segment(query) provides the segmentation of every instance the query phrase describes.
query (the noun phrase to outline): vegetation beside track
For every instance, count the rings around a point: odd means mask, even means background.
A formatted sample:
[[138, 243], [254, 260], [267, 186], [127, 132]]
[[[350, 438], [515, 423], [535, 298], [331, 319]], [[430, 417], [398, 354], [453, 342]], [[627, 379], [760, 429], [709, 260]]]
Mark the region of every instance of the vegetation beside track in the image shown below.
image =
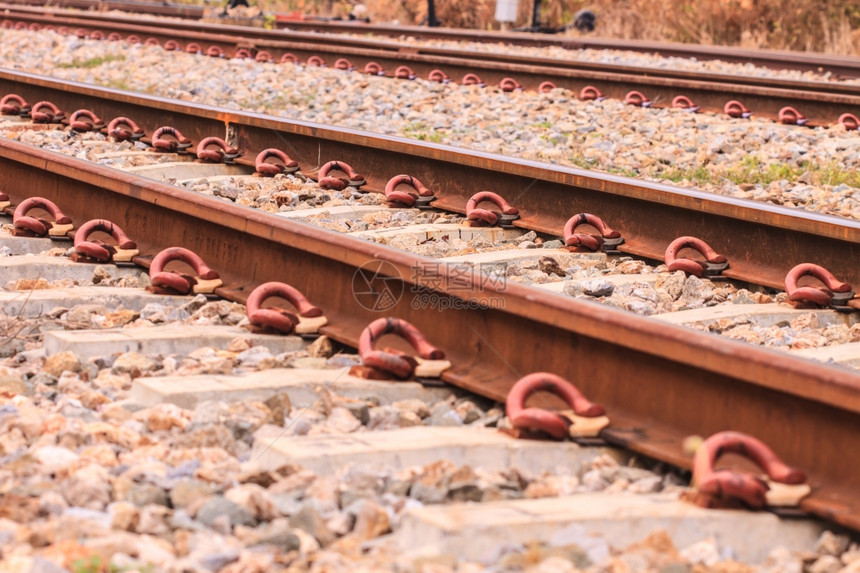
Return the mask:
[[[846, 0], [823, 2], [815, 0], [660, 0], [605, 0], [601, 2], [586, 0], [544, 0], [543, 17], [545, 25], [558, 26], [570, 23], [576, 11], [585, 7], [592, 10], [599, 16], [596, 34], [606, 37], [708, 44], [849, 54], [860, 54], [860, 4]], [[494, 19], [496, 0], [474, 0], [464, 3], [447, 0], [436, 0], [437, 18], [447, 26], [497, 30], [499, 25]], [[376, 22], [397, 21], [403, 24], [419, 24], [426, 16], [427, 0], [363, 0], [369, 16]], [[266, 11], [291, 12], [346, 17], [357, 0], [261, 0]], [[518, 26], [530, 24], [532, 2], [524, 0], [519, 3]]]

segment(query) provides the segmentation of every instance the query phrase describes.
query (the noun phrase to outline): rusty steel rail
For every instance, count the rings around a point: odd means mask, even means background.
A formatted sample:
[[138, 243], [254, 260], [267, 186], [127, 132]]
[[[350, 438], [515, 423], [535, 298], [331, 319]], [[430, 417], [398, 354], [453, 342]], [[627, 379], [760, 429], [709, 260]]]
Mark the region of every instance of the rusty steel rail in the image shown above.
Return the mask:
[[412, 37], [424, 40], [436, 39], [533, 47], [556, 47], [572, 50], [588, 49], [628, 51], [659, 55], [665, 57], [696, 58], [700, 60], [720, 60], [732, 63], [749, 64], [778, 70], [787, 69], [824, 73], [828, 72], [840, 78], [860, 78], [860, 61], [855, 57], [820, 53], [771, 50], [753, 50], [744, 48], [609, 38], [578, 36], [574, 37], [533, 33], [503, 32], [437, 27], [405, 26], [385, 24], [368, 24], [344, 21], [323, 21], [311, 19], [298, 19], [282, 16], [275, 21], [279, 29], [324, 33], [370, 34], [391, 38]]
[[810, 126], [834, 124], [844, 112], [860, 116], [860, 85], [831, 82], [795, 81], [602, 64], [565, 60], [414, 46], [389, 41], [341, 36], [322, 36], [312, 33], [288, 33], [241, 26], [228, 26], [176, 20], [141, 22], [139, 18], [88, 13], [69, 14], [61, 11], [21, 7], [4, 13], [6, 25], [64, 28], [80, 35], [119, 33], [124, 39], [133, 34], [141, 40], [153, 38], [163, 45], [169, 42], [177, 42], [181, 50], [193, 44], [205, 54], [212, 45], [229, 56], [244, 48], [251, 57], [265, 50], [276, 61], [288, 53], [305, 62], [317, 56], [330, 66], [342, 59], [357, 70], [363, 70], [372, 62], [382, 67], [390, 77], [399, 66], [407, 65], [416, 76], [426, 78], [435, 70], [442, 70], [454, 81], [459, 81], [467, 74], [474, 73], [488, 85], [498, 85], [507, 78], [512, 78], [524, 88], [536, 90], [546, 82], [578, 92], [587, 85], [595, 87], [607, 97], [622, 99], [631, 91], [641, 92], [657, 107], [670, 107], [676, 96], [685, 96], [704, 111], [722, 112], [727, 101], [738, 100], [756, 115], [778, 120], [782, 108], [793, 107], [807, 118]]
[[130, 117], [150, 132], [164, 124], [174, 125], [195, 142], [212, 135], [223, 136], [243, 153], [238, 162], [252, 165], [257, 151], [277, 147], [290, 155], [308, 173], [316, 172], [323, 162], [336, 159], [347, 162], [368, 178], [367, 189], [381, 191], [393, 173], [391, 165], [396, 165], [438, 191], [437, 207], [464, 214], [466, 203], [473, 193], [486, 188], [499, 193], [521, 211], [517, 226], [559, 236], [568, 217], [579, 212], [596, 213], [625, 236], [622, 252], [652, 259], [662, 259], [667, 246], [678, 236], [696, 234], [732, 262], [725, 276], [782, 290], [785, 273], [796, 264], [813, 261], [826, 267], [844, 281], [860, 285], [860, 269], [855, 263], [860, 253], [860, 221], [836, 217], [573, 168], [555, 166], [394, 137], [206, 106], [52, 79], [31, 74], [0, 70], [0, 94], [17, 93], [32, 103], [48, 99], [68, 114], [87, 107], [104, 119], [120, 116]]
[[[322, 332], [354, 347], [364, 326], [380, 315], [356, 304], [350, 287], [357, 268], [371, 261], [386, 261], [404, 296], [389, 314], [410, 321], [446, 351], [454, 366], [444, 380], [499, 401], [517, 379], [532, 371], [552, 371], [575, 382], [591, 398], [605, 404], [613, 421], [607, 440], [685, 468], [691, 464], [680, 447], [685, 436], [729, 429], [750, 433], [770, 444], [785, 461], [808, 471], [814, 492], [801, 507], [827, 519], [860, 530], [860, 493], [855, 486], [860, 463], [849, 447], [860, 435], [860, 377], [856, 373], [677, 326], [664, 324], [637, 315], [520, 285], [483, 284], [475, 277], [466, 280], [426, 258], [247, 208], [165, 184], [10, 141], [0, 140], [0, 186], [16, 202], [37, 194], [55, 202], [78, 224], [97, 216], [118, 222], [148, 256], [170, 245], [195, 250], [226, 282], [217, 294], [243, 302], [253, 287], [265, 281], [288, 280], [324, 309], [331, 323]], [[496, 190], [522, 210], [520, 225], [558, 235], [567, 215], [582, 211], [597, 212], [628, 238], [627, 252], [653, 257], [678, 235], [696, 233], [729, 257], [734, 276], [757, 282], [760, 277], [782, 275], [797, 262], [815, 261], [830, 267], [841, 279], [856, 283], [860, 223], [613, 177], [395, 138], [201, 106], [0, 71], [0, 92], [53, 101], [67, 113], [86, 106], [105, 118], [121, 115], [134, 118], [149, 134], [163, 124], [173, 124], [195, 141], [209, 135], [224, 135], [249, 158], [268, 146], [286, 150], [308, 174], [329, 158], [347, 161], [365, 173], [373, 190], [396, 172], [407, 171], [438, 191], [440, 206], [461, 212], [469, 195], [482, 188]], [[458, 300], [502, 302], [486, 310], [441, 310], [421, 304], [422, 291], [417, 286], [436, 291], [443, 306], [455, 307]], [[414, 270], [430, 264], [438, 271], [430, 278]]]
[[[372, 24], [356, 21], [343, 21], [314, 17], [296, 17], [286, 14], [275, 14], [278, 29], [323, 33], [369, 34], [377, 36], [397, 38], [406, 36], [424, 40], [434, 39], [486, 43], [500, 43], [518, 46], [541, 47], [553, 46], [571, 50], [588, 49], [619, 50], [658, 54], [667, 57], [696, 58], [700, 60], [717, 60], [780, 69], [795, 69], [803, 71], [830, 72], [838, 77], [853, 78], [860, 77], [860, 61], [854, 57], [818, 53], [771, 50], [752, 50], [741, 48], [579, 36], [574, 37], [531, 33], [501, 32], [440, 27], [435, 28], [386, 24]], [[86, 10], [114, 10], [191, 19], [204, 18], [205, 8], [201, 6], [129, 0], [6, 0], [5, 4], [75, 8]]]

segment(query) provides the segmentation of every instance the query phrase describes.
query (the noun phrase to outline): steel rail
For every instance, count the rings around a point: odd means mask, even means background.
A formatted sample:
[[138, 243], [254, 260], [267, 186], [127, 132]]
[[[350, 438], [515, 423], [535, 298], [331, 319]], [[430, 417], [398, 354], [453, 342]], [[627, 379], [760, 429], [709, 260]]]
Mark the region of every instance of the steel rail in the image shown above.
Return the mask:
[[857, 459], [842, 447], [860, 436], [860, 380], [856, 374], [674, 325], [667, 325], [622, 311], [517, 285], [483, 285], [469, 278], [465, 293], [461, 279], [452, 293], [453, 276], [443, 267], [441, 287], [434, 279], [433, 288], [443, 303], [454, 304], [454, 299], [500, 300], [504, 303], [488, 310], [443, 311], [421, 304], [421, 281], [412, 271], [432, 260], [237, 205], [158, 182], [8, 140], [0, 140], [0, 183], [15, 202], [37, 194], [58, 203], [78, 224], [95, 217], [118, 221], [148, 256], [163, 248], [180, 245], [193, 250], [222, 274], [225, 284], [216, 294], [243, 303], [254, 285], [271, 280], [289, 281], [324, 309], [330, 323], [321, 333], [355, 347], [363, 327], [379, 315], [356, 304], [350, 290], [356, 271], [368, 262], [385, 261], [395, 270], [390, 274], [401, 286], [403, 296], [391, 313], [418, 326], [433, 342], [445, 348], [454, 366], [443, 380], [499, 401], [521, 375], [534, 371], [553, 371], [574, 381], [586, 394], [606, 405], [613, 422], [606, 440], [688, 469], [691, 460], [683, 454], [682, 441], [689, 434], [706, 435], [729, 428], [753, 434], [772, 446], [783, 459], [808, 470], [814, 493], [802, 503], [803, 509], [845, 526], [860, 530], [860, 500], [856, 491]]
[[470, 195], [485, 188], [499, 193], [522, 212], [515, 225], [559, 236], [567, 219], [578, 212], [594, 212], [624, 234], [626, 241], [621, 250], [632, 255], [661, 260], [668, 244], [677, 237], [691, 234], [701, 237], [732, 262], [726, 277], [782, 290], [786, 272], [796, 264], [815, 261], [849, 283], [860, 284], [860, 270], [855, 263], [860, 253], [860, 221], [841, 218], [574, 168], [557, 166], [388, 136], [182, 102], [0, 69], [0, 94], [17, 93], [32, 103], [49, 99], [68, 115], [78, 109], [89, 108], [104, 119], [120, 116], [130, 117], [151, 132], [162, 124], [174, 125], [195, 142], [212, 135], [223, 136], [227, 126], [227, 140], [244, 152], [239, 161], [251, 165], [256, 152], [272, 147], [284, 150], [308, 173], [314, 173], [325, 161], [337, 159], [351, 164], [368, 178], [368, 189], [381, 191], [393, 173], [390, 166], [397, 165], [439, 192], [438, 207], [463, 214]]
[[[398, 38], [406, 36], [421, 39], [434, 39], [488, 43], [501, 43], [520, 46], [543, 47], [553, 46], [574, 50], [582, 49], [619, 50], [658, 54], [667, 57], [696, 58], [702, 60], [720, 60], [737, 63], [750, 63], [763, 67], [819, 72], [829, 72], [839, 77], [853, 78], [860, 77], [860, 61], [853, 57], [819, 53], [772, 50], [751, 50], [743, 48], [578, 36], [574, 37], [531, 33], [500, 32], [439, 27], [434, 28], [385, 24], [368, 24], [361, 22], [309, 17], [295, 18], [285, 14], [276, 14], [277, 28], [313, 32], [363, 34]], [[6, 4], [66, 7], [88, 10], [115, 10], [191, 19], [202, 19], [207, 9], [202, 6], [128, 0], [6, 0]]]
[[327, 33], [370, 34], [395, 38], [410, 37], [425, 40], [435, 39], [484, 43], [497, 43], [533, 47], [558, 47], [571, 50], [587, 49], [628, 51], [659, 55], [664, 57], [695, 58], [702, 60], [720, 60], [732, 63], [747, 64], [779, 70], [788, 69], [821, 73], [830, 73], [837, 77], [846, 78], [860, 78], [860, 61], [855, 57], [812, 52], [803, 52], [776, 50], [759, 50], [722, 46], [578, 36], [560, 36], [532, 33], [502, 32], [438, 27], [433, 28], [384, 24], [371, 25], [355, 22], [321, 21], [311, 19], [299, 20], [282, 17], [275, 22], [279, 29]]
[[[468, 279], [464, 290], [461, 278], [442, 265], [431, 280], [414, 271], [435, 261], [227, 202], [15, 142], [0, 139], [0, 185], [16, 202], [37, 194], [56, 202], [79, 224], [96, 216], [117, 221], [149, 256], [167, 246], [184, 246], [197, 252], [226, 279], [218, 294], [242, 302], [254, 285], [271, 280], [288, 280], [324, 308], [331, 321], [323, 333], [354, 347], [365, 324], [380, 315], [356, 305], [351, 287], [357, 269], [368, 262], [385, 261], [403, 296], [391, 313], [415, 324], [433, 341], [446, 349], [454, 365], [444, 380], [499, 401], [520, 375], [539, 370], [553, 371], [574, 381], [589, 397], [606, 404], [614, 423], [606, 438], [641, 453], [687, 468], [690, 462], [681, 449], [683, 437], [731, 429], [750, 433], [770, 444], [785, 461], [808, 470], [814, 490], [803, 509], [860, 531], [860, 494], [857, 490], [858, 457], [844, 447], [860, 437], [860, 377], [853, 372], [653, 320], [592, 303], [513, 284], [499, 286]], [[856, 281], [860, 223], [585, 172], [405, 140], [107, 90], [11, 72], [1, 72], [0, 91], [52, 100], [64, 110], [91, 108], [103, 117], [130, 116], [150, 132], [158, 125], [173, 124], [194, 140], [223, 133], [250, 157], [258, 150], [274, 146], [289, 152], [308, 174], [322, 161], [338, 159], [360, 167], [376, 190], [397, 170], [410, 172], [438, 191], [441, 206], [461, 211], [468, 195], [482, 188], [495, 189], [523, 210], [522, 226], [558, 234], [566, 216], [584, 210], [597, 212], [628, 238], [627, 252], [652, 256], [679, 234], [697, 233], [731, 258], [734, 277], [756, 279], [758, 264], [785, 271], [795, 263], [811, 260], [830, 266], [842, 280]], [[487, 310], [441, 311], [423, 304], [418, 286], [435, 291], [442, 305], [455, 306], [457, 299], [503, 303]]]
[[308, 33], [286, 33], [241, 26], [228, 26], [182, 21], [151, 21], [143, 23], [134, 18], [83, 13], [71, 16], [66, 13], [35, 8], [20, 8], [5, 14], [5, 19], [43, 26], [65, 27], [90, 33], [97, 31], [106, 36], [112, 32], [121, 32], [127, 37], [133, 34], [141, 38], [154, 38], [163, 44], [168, 41], [198, 44], [205, 53], [209, 46], [216, 46], [229, 56], [241, 48], [253, 54], [265, 49], [277, 60], [289, 52], [304, 62], [313, 56], [322, 57], [331, 67], [337, 59], [345, 58], [359, 71], [372, 61], [379, 64], [391, 75], [398, 66], [407, 65], [420, 77], [427, 77], [432, 70], [441, 69], [455, 81], [473, 72], [489, 85], [499, 85], [504, 78], [514, 78], [523, 88], [536, 90], [546, 81], [578, 92], [587, 85], [595, 86], [607, 97], [622, 99], [632, 90], [639, 91], [649, 98], [655, 107], [669, 107], [676, 96], [684, 95], [705, 111], [722, 112], [727, 101], [739, 100], [756, 115], [776, 120], [784, 107], [794, 107], [808, 119], [810, 126], [834, 124], [844, 112], [860, 116], [860, 86], [830, 82], [774, 80], [762, 78], [601, 64], [437, 48], [424, 48], [371, 39], [330, 36]]

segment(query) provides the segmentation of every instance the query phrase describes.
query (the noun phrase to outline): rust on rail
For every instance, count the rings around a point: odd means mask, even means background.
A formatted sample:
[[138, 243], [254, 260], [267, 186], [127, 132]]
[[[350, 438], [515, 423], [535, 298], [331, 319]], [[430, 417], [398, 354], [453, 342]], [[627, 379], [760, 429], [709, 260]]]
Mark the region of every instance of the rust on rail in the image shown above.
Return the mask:
[[[380, 245], [242, 207], [176, 187], [10, 141], [0, 141], [0, 184], [15, 202], [21, 202], [35, 189], [62, 206], [74, 221], [102, 217], [119, 223], [150, 256], [169, 246], [182, 245], [224, 273], [217, 294], [243, 303], [256, 285], [289, 277], [293, 285], [325, 310], [330, 323], [319, 332], [356, 347], [365, 326], [381, 315], [356, 303], [351, 288], [352, 278], [363, 263], [386, 260], [392, 280], [402, 284], [402, 297], [389, 313], [415, 325], [431, 340], [447, 348], [452, 367], [443, 374], [443, 380], [502, 402], [521, 372], [548, 371], [575, 382], [582, 392], [611, 411], [613, 423], [601, 437], [652, 457], [689, 468], [693, 461], [683, 453], [682, 440], [690, 434], [709, 435], [727, 427], [759, 437], [789, 464], [808, 469], [812, 493], [800, 507], [847, 526], [860, 530], [860, 498], [857, 491], [858, 457], [845, 455], [844, 444], [860, 440], [860, 383], [855, 373], [677, 326], [662, 324], [627, 312], [518, 285], [488, 285], [471, 278], [465, 290], [441, 269], [442, 286], [410, 272], [427, 259]], [[442, 310], [417, 304], [420, 288], [435, 288], [440, 300], [502, 301], [484, 310]], [[435, 171], [414, 171], [436, 182]], [[355, 158], [335, 145], [343, 154], [331, 154], [349, 161]], [[438, 161], [451, 152], [437, 149]], [[535, 166], [520, 165], [519, 169], [536, 170]], [[626, 217], [618, 226], [626, 229]]]
[[667, 246], [678, 237], [694, 232], [733, 263], [722, 275], [782, 290], [786, 272], [794, 265], [814, 260], [850, 284], [860, 284], [860, 267], [853, 262], [860, 259], [860, 222], [644, 181], [630, 179], [569, 167], [555, 166], [481, 152], [468, 152], [452, 147], [348, 129], [336, 129], [312, 123], [241, 112], [226, 114], [218, 108], [141, 95], [4, 70], [0, 74], [0, 93], [16, 93], [31, 102], [49, 98], [63, 110], [76, 109], [83, 97], [102, 117], [133, 116], [148, 132], [161, 125], [168, 116], [187, 138], [196, 142], [221, 132], [244, 155], [235, 161], [253, 168], [256, 154], [268, 148], [287, 148], [304, 173], [314, 173], [320, 158], [360, 167], [367, 180], [364, 190], [382, 192], [391, 177], [404, 170], [432, 189], [443, 189], [433, 206], [463, 214], [476, 189], [473, 182], [504, 197], [515, 198], [520, 217], [513, 225], [560, 236], [571, 212], [598, 213], [624, 234], [625, 243], [618, 248], [621, 252], [662, 261]]

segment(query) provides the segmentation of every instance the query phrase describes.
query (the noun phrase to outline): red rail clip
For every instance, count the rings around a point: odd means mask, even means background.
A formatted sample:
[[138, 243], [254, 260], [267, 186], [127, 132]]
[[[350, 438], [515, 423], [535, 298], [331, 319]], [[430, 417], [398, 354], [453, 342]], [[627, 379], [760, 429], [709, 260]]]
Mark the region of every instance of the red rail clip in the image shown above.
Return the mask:
[[[164, 290], [152, 289], [158, 292], [176, 292], [180, 294], [187, 294], [191, 292], [209, 294], [222, 284], [218, 273], [208, 267], [200, 257], [190, 250], [180, 247], [172, 247], [159, 252], [152, 261], [149, 271], [152, 285]], [[192, 267], [197, 275], [196, 277], [172, 271], [164, 271], [165, 264], [175, 260], [182, 261]]]
[[[290, 285], [278, 282], [267, 282], [254, 289], [247, 300], [246, 307], [247, 316], [252, 325], [263, 328], [270, 328], [287, 335], [295, 330], [298, 334], [308, 334], [318, 332], [319, 328], [327, 323], [321, 309], [311, 304], [302, 293]], [[268, 299], [273, 297], [280, 297], [290, 302], [299, 312], [299, 317], [285, 309], [276, 307], [261, 308], [263, 303]]]
[[[178, 129], [170, 126], [164, 126], [159, 128], [153, 133], [152, 140], [152, 146], [156, 149], [160, 151], [173, 153], [182, 152], [191, 147], [192, 143], [190, 139], [186, 138]], [[171, 139], [166, 138], [170, 135]]]
[[24, 98], [16, 94], [6, 94], [0, 101], [0, 112], [4, 115], [18, 115], [25, 116], [29, 114], [31, 108]]
[[804, 126], [809, 120], [793, 107], [785, 106], [779, 111], [778, 118], [782, 124]]
[[[72, 220], [63, 213], [56, 204], [47, 199], [39, 197], [33, 197], [27, 199], [18, 205], [14, 212], [13, 217], [14, 234], [18, 236], [43, 237], [47, 236], [56, 237], [62, 237], [73, 228]], [[40, 208], [46, 211], [54, 218], [53, 222], [28, 216], [29, 211], [36, 208]]]
[[509, 77], [506, 77], [500, 81], [499, 88], [504, 92], [512, 92], [516, 90], [523, 90], [522, 86], [514, 79]]
[[[422, 377], [439, 377], [444, 369], [450, 367], [450, 363], [444, 360], [445, 355], [443, 351], [429, 343], [421, 332], [407, 321], [397, 318], [381, 318], [374, 321], [364, 329], [359, 340], [359, 353], [362, 359], [362, 367], [352, 367], [351, 373], [368, 378], [384, 379], [392, 375], [400, 379], [406, 379], [414, 375]], [[386, 334], [395, 334], [406, 340], [417, 351], [420, 359], [395, 349], [375, 350], [373, 347], [377, 340]]]
[[219, 163], [222, 161], [229, 163], [239, 155], [239, 151], [229, 146], [223, 139], [216, 137], [207, 137], [200, 141], [198, 145], [196, 154], [198, 159], [205, 162]]
[[[618, 246], [625, 243], [619, 232], [612, 229], [600, 218], [588, 213], [581, 213], [570, 218], [565, 225], [563, 232], [563, 236], [566, 246], [574, 248], [580, 247], [593, 252], [598, 250], [602, 247], [606, 252], [616, 252]], [[598, 231], [599, 235], [576, 233], [576, 229], [583, 225], [590, 225]]]
[[[467, 219], [477, 225], [493, 225], [510, 226], [514, 220], [519, 219], [519, 210], [511, 206], [501, 197], [497, 194], [489, 191], [482, 191], [472, 196], [469, 200], [466, 207]], [[487, 209], [478, 208], [478, 205], [485, 201], [489, 201], [493, 203], [501, 209], [501, 214]]]
[[64, 119], [65, 115], [56, 105], [48, 101], [42, 101], [33, 105], [31, 109], [30, 114], [32, 121], [36, 123], [58, 123]]
[[341, 70], [351, 71], [355, 69], [349, 60], [344, 58], [339, 58], [335, 63], [333, 68]]
[[481, 87], [485, 87], [486, 85], [481, 79], [480, 77], [473, 73], [468, 73], [464, 75], [464, 76], [461, 82], [462, 85], [475, 85]]
[[579, 96], [579, 99], [586, 101], [601, 101], [605, 99], [605, 97], [600, 90], [593, 86], [586, 86], [581, 89]]
[[164, 43], [163, 48], [168, 51], [178, 51], [181, 49], [181, 45], [175, 40], [170, 39]]
[[254, 60], [259, 63], [264, 63], [272, 61], [273, 57], [270, 52], [264, 50], [260, 50], [255, 54]]
[[108, 135], [117, 141], [128, 141], [126, 140], [137, 141], [143, 137], [145, 133], [134, 121], [126, 117], [116, 117], [108, 124]]
[[394, 75], [395, 78], [400, 79], [414, 80], [417, 76], [413, 70], [409, 67], [405, 65], [401, 65], [395, 70]]
[[[697, 451], [694, 458], [693, 479], [697, 492], [692, 501], [704, 507], [723, 507], [741, 501], [753, 508], [761, 508], [767, 505], [795, 505], [799, 499], [792, 500], [784, 504], [775, 499], [770, 499], [768, 492], [771, 488], [765, 481], [756, 476], [729, 470], [714, 471], [715, 462], [725, 453], [732, 452], [745, 456], [757, 463], [767, 474], [770, 479], [780, 484], [797, 485], [804, 484], [806, 477], [803, 471], [788, 466], [782, 462], [770, 448], [761, 441], [743, 433], [726, 431], [715, 434], [708, 438]], [[801, 496], [809, 491], [807, 487], [801, 487], [797, 493]]]
[[[282, 151], [274, 148], [270, 148], [260, 152], [255, 159], [255, 170], [262, 175], [269, 176], [274, 176], [281, 173], [292, 173], [299, 170], [299, 165], [286, 154]], [[270, 163], [266, 161], [271, 158], [279, 160], [282, 163]]]
[[220, 47], [216, 45], [211, 45], [206, 51], [206, 56], [213, 57], [224, 58], [225, 54], [224, 50]]
[[[506, 413], [512, 424], [517, 430], [529, 432], [544, 432], [556, 439], [562, 439], [570, 435], [586, 437], [592, 437], [608, 424], [608, 419], [592, 420], [592, 424], [583, 424], [582, 432], [576, 425], [577, 419], [604, 417], [605, 411], [602, 406], [591, 402], [570, 382], [554, 374], [546, 372], [536, 372], [522, 378], [510, 389], [506, 402]], [[541, 391], [551, 393], [563, 399], [572, 410], [575, 417], [572, 419], [568, 414], [535, 407], [525, 408], [525, 402], [531, 395]]]
[[752, 112], [746, 108], [743, 104], [736, 100], [731, 100], [724, 105], [724, 113], [734, 118], [749, 118], [752, 114]]
[[683, 95], [677, 95], [672, 101], [672, 107], [677, 108], [684, 109], [693, 113], [699, 111], [699, 106], [695, 105], [692, 100], [688, 97]]
[[84, 109], [73, 112], [69, 119], [69, 125], [74, 131], [83, 132], [94, 130], [101, 130], [104, 126], [104, 122], [90, 110]]
[[838, 122], [844, 126], [846, 130], [857, 130], [860, 126], [860, 118], [853, 114], [849, 113], [844, 113], [838, 118]]
[[[76, 233], [74, 239], [75, 250], [78, 255], [104, 263], [111, 262], [128, 262], [139, 253], [136, 243], [130, 240], [121, 228], [110, 221], [102, 219], [94, 219], [81, 226]], [[90, 235], [98, 230], [109, 234], [117, 241], [117, 245], [110, 245], [98, 240], [93, 241], [89, 240]]]
[[[855, 309], [853, 300], [855, 295], [850, 284], [837, 280], [835, 276], [823, 267], [810, 263], [803, 263], [792, 268], [788, 273], [785, 279], [785, 287], [791, 301], [813, 303], [823, 307], [829, 307], [842, 311], [851, 311], [860, 309], [860, 303], [855, 303], [859, 306]], [[825, 287], [799, 287], [798, 282], [802, 276], [811, 276], [822, 282]]]
[[364, 69], [364, 73], [374, 75], [381, 76], [385, 76], [386, 72], [382, 66], [376, 62], [369, 62]]
[[646, 108], [650, 107], [653, 103], [645, 97], [641, 92], [633, 90], [627, 93], [624, 100], [625, 104]]
[[551, 91], [557, 87], [553, 82], [549, 81], [544, 81], [539, 85], [538, 90], [539, 93], [547, 93]]
[[251, 59], [251, 54], [249, 50], [244, 48], [240, 48], [235, 51], [233, 55], [233, 59]]
[[440, 83], [449, 83], [450, 79], [443, 71], [438, 69], [433, 69], [428, 75], [428, 80]]
[[[352, 186], [357, 188], [366, 184], [366, 178], [359, 174], [347, 163], [336, 161], [330, 161], [323, 165], [318, 174], [318, 185], [324, 189], [331, 189], [342, 190], [348, 185]], [[338, 171], [344, 174], [346, 178], [340, 178], [328, 175], [333, 171]]]
[[299, 63], [299, 59], [294, 54], [290, 53], [286, 53], [281, 56], [280, 62], [283, 63], [290, 63], [297, 64]]
[[[390, 202], [400, 204], [411, 209], [417, 202], [419, 208], [424, 207], [429, 207], [430, 203], [436, 199], [435, 194], [417, 179], [407, 174], [401, 174], [390, 179], [385, 188], [384, 192], [386, 199]], [[405, 185], [411, 187], [416, 193], [395, 190], [400, 185]]]
[[[670, 272], [674, 272], [680, 270], [697, 277], [708, 276], [716, 276], [722, 273], [729, 265], [726, 257], [718, 254], [705, 242], [695, 237], [683, 236], [673, 241], [668, 247], [665, 253], [665, 262]], [[702, 262], [685, 258], [678, 258], [679, 252], [685, 248], [692, 248], [705, 256], [706, 262]]]

